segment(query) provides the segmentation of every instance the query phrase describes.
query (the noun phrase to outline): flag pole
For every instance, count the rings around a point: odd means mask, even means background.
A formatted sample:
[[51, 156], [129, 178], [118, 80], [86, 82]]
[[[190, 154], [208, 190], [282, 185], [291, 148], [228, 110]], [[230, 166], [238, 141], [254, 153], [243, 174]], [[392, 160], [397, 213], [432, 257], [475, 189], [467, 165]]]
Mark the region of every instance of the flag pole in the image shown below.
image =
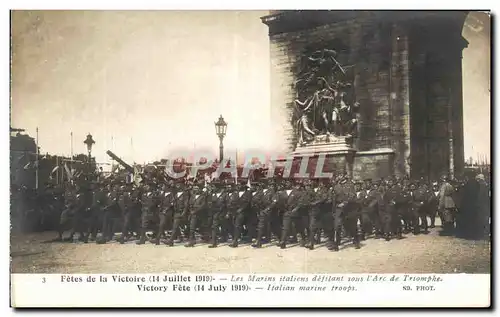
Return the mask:
[[73, 132], [70, 132], [70, 156], [71, 154], [70, 161], [70, 169], [72, 169], [73, 155]]
[[36, 181], [35, 188], [38, 189], [39, 185], [39, 160], [39, 135], [38, 126], [36, 129], [36, 168], [35, 177]]
[[[114, 174], [114, 163], [115, 161], [112, 157], [111, 162], [111, 174]], [[115, 149], [114, 148], [114, 138], [115, 137], [111, 136], [111, 146], [113, 153]]]
[[59, 157], [60, 156], [56, 155], [56, 168], [57, 166], [56, 173], [56, 185], [59, 185]]
[[238, 151], [236, 148], [235, 159], [235, 171], [236, 169], [235, 176], [235, 184], [237, 184], [238, 178]]

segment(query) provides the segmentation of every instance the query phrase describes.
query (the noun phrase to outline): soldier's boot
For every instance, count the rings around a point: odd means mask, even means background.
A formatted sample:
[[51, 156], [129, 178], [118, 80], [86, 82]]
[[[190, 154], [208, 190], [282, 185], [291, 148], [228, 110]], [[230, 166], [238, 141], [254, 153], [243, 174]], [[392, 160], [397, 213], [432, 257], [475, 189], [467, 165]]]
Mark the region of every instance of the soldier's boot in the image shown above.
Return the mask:
[[385, 233], [384, 236], [385, 241], [390, 241], [391, 240], [391, 236], [390, 233]]
[[96, 244], [106, 244], [107, 242], [106, 236], [103, 234], [102, 236], [97, 239], [96, 240]]
[[415, 235], [419, 235], [420, 233], [420, 226], [418, 222], [418, 218], [413, 227], [413, 234]]
[[233, 240], [231, 244], [229, 246], [233, 248], [237, 248], [239, 244], [239, 240], [241, 235], [241, 229], [237, 226], [235, 226]]
[[353, 241], [355, 248], [355, 249], [359, 249], [361, 248], [360, 243], [359, 235], [357, 234], [356, 233], [353, 239]]
[[316, 239], [316, 244], [321, 244], [321, 230], [318, 230], [315, 235]]
[[331, 251], [333, 250], [334, 242], [333, 244], [334, 239], [335, 238], [329, 235], [326, 244], [327, 249]]
[[427, 219], [422, 219], [423, 234], [428, 234], [429, 232], [428, 228]]
[[89, 241], [89, 237], [90, 233], [89, 233], [85, 235], [83, 241], [84, 243], [88, 243]]
[[302, 233], [301, 232], [301, 236], [300, 245], [299, 243], [300, 247], [305, 247], [306, 245], [306, 239], [304, 234]]
[[283, 232], [279, 243], [279, 247], [282, 249], [286, 249], [286, 245], [288, 236], [288, 234], [287, 230], [283, 230]]
[[375, 239], [380, 239], [384, 236], [383, 235], [380, 231], [376, 231], [375, 235]]
[[435, 217], [430, 217], [431, 223], [430, 224], [430, 228], [435, 228]]
[[212, 230], [211, 241], [209, 246], [207, 247], [212, 248], [216, 248], [217, 246], [217, 232], [216, 230]]
[[86, 239], [84, 233], [81, 231], [80, 231], [78, 239], [78, 241], [83, 242], [85, 242]]
[[139, 241], [136, 242], [137, 245], [141, 245], [145, 244], [146, 240], [146, 230], [145, 228], [141, 228], [141, 232]]
[[337, 252], [335, 251], [339, 251], [339, 246], [341, 241], [342, 235], [341, 231], [339, 230], [338, 229], [335, 233], [335, 236], [334, 241], [333, 241], [331, 250]]
[[400, 240], [403, 239], [403, 234], [402, 229], [403, 228], [399, 227], [398, 228], [396, 231], [396, 239]]
[[165, 241], [166, 246], [172, 247], [174, 244], [172, 237], [171, 237]]
[[256, 241], [253, 245], [252, 243], [252, 247], [257, 248], [261, 248], [262, 246], [262, 233], [260, 229], [259, 228], [258, 234], [256, 240]]
[[304, 246], [307, 248], [311, 250], [314, 250], [314, 243], [316, 239], [317, 238], [313, 235], [315, 234], [311, 234], [310, 238], [309, 236], [309, 242]]
[[190, 232], [190, 237], [187, 244], [185, 244], [185, 247], [194, 247], [195, 243], [196, 245], [195, 232]]

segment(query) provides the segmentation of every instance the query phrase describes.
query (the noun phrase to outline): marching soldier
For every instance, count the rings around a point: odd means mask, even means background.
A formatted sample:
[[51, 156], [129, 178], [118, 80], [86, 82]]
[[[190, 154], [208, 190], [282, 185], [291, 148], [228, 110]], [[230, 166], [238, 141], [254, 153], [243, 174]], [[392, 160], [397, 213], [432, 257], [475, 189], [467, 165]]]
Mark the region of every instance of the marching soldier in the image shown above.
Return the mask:
[[329, 227], [333, 227], [325, 218], [331, 209], [332, 200], [333, 196], [333, 188], [329, 188], [322, 182], [320, 182], [318, 187], [312, 189], [312, 202], [311, 207], [309, 210], [309, 229], [308, 244], [305, 246], [311, 250], [314, 250], [314, 245], [316, 241], [316, 234], [318, 234], [319, 224], [322, 223], [326, 224], [328, 223], [328, 227], [323, 226], [329, 240], [333, 240], [333, 236]]
[[272, 183], [269, 188], [264, 188], [260, 191], [259, 195], [253, 198], [253, 205], [257, 208], [258, 216], [257, 237], [256, 242], [252, 246], [256, 248], [262, 248], [262, 239], [267, 228], [267, 238], [270, 242], [271, 238], [271, 230], [272, 232], [271, 224], [272, 214], [277, 211], [277, 206], [279, 197], [276, 188], [276, 184]]
[[88, 244], [89, 238], [92, 241], [96, 240], [101, 218], [102, 210], [106, 201], [106, 195], [103, 188], [101, 184], [94, 184], [93, 186], [94, 188], [92, 192], [92, 203], [90, 209], [90, 216], [87, 233], [84, 242]]
[[281, 249], [286, 249], [287, 239], [292, 228], [292, 224], [294, 224], [297, 231], [301, 236], [301, 247], [305, 246], [305, 240], [304, 227], [303, 223], [302, 214], [310, 203], [309, 199], [309, 195], [305, 193], [305, 189], [301, 183], [297, 183], [296, 187], [291, 190], [286, 190], [288, 197], [286, 204], [286, 208], [285, 212], [283, 216], [283, 226], [281, 240], [279, 245]]
[[334, 241], [332, 251], [338, 251], [341, 240], [342, 228], [344, 227], [348, 236], [352, 237], [356, 249], [360, 248], [359, 236], [357, 230], [357, 217], [355, 200], [356, 198], [356, 193], [352, 183], [346, 175], [341, 177], [340, 183], [336, 184], [334, 188], [335, 196], [334, 217]]
[[77, 204], [76, 195], [76, 189], [71, 185], [69, 183], [64, 193], [64, 201], [65, 209], [61, 212], [59, 225], [58, 232], [58, 241], [63, 241], [63, 234], [68, 223], [73, 215], [74, 210]]
[[174, 219], [170, 238], [167, 240], [166, 245], [169, 246], [174, 246], [174, 241], [180, 231], [181, 225], [186, 224], [187, 217], [189, 210], [189, 204], [191, 193], [191, 189], [189, 184], [186, 184], [184, 190], [180, 190], [176, 192], [174, 202]]
[[[230, 194], [231, 194], [231, 186], [226, 184], [226, 188], [221, 188], [211, 195], [212, 202], [211, 206], [212, 210], [211, 238], [211, 242], [208, 248], [213, 248], [217, 247], [218, 241], [218, 234], [219, 228], [221, 232], [227, 227], [226, 224], [227, 220], [226, 217]], [[221, 183], [217, 185], [222, 186]]]
[[174, 189], [170, 183], [170, 185], [164, 184], [159, 196], [160, 203], [159, 218], [159, 223], [158, 230], [155, 242], [156, 245], [159, 245], [161, 237], [165, 234], [165, 228], [167, 224], [171, 223], [173, 217], [173, 213], [175, 201], [175, 193]]
[[137, 244], [145, 244], [146, 238], [146, 232], [149, 227], [150, 222], [156, 220], [158, 216], [159, 198], [153, 183], [149, 184], [150, 185], [145, 185], [143, 194], [141, 197], [141, 221], [140, 238]]
[[137, 219], [137, 212], [136, 201], [137, 197], [134, 193], [132, 188], [133, 184], [128, 184], [123, 190], [119, 198], [118, 203], [120, 208], [122, 212], [122, 217], [123, 221], [122, 226], [122, 233], [119, 240], [119, 244], [123, 244], [129, 237], [130, 230], [138, 232], [136, 217]]
[[380, 225], [378, 213], [378, 203], [379, 199], [378, 186], [377, 182], [372, 184], [371, 180], [365, 181], [361, 190], [360, 196], [362, 196], [362, 203], [360, 220], [361, 234], [360, 239], [365, 240], [367, 235], [371, 235], [375, 227], [375, 234], [377, 239], [380, 235]]
[[79, 231], [79, 240], [84, 242], [85, 238], [83, 231], [85, 214], [87, 210], [87, 206], [89, 201], [89, 191], [81, 186], [78, 186], [77, 190], [77, 194], [75, 198], [76, 199], [76, 203], [74, 207], [73, 219], [69, 237], [68, 241], [72, 241], [76, 231]]
[[189, 200], [190, 221], [189, 230], [189, 240], [185, 247], [192, 247], [196, 244], [195, 234], [197, 222], [199, 217], [204, 215], [202, 214], [207, 211], [207, 196], [206, 187], [201, 190], [198, 186], [194, 186], [192, 193]]
[[234, 226], [234, 231], [232, 244], [229, 246], [234, 248], [238, 247], [239, 241], [243, 228], [244, 221], [248, 219], [251, 210], [252, 192], [246, 185], [242, 185], [238, 193], [238, 208], [235, 212], [233, 220]]
[[118, 203], [119, 195], [120, 195], [118, 186], [116, 185], [113, 187], [110, 186], [110, 190], [107, 194], [106, 205], [104, 208], [103, 213], [101, 237], [100, 239], [97, 239], [96, 243], [100, 244], [104, 244], [108, 241], [112, 240], [114, 232], [115, 219], [121, 215], [120, 208]]

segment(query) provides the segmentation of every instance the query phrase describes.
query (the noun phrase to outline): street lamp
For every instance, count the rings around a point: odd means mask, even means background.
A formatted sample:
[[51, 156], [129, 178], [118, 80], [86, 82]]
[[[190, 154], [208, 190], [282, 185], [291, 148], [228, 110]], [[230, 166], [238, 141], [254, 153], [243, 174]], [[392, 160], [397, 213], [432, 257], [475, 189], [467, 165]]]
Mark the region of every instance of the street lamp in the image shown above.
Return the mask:
[[215, 124], [216, 133], [220, 140], [220, 144], [219, 149], [220, 149], [219, 158], [220, 163], [222, 164], [223, 156], [223, 138], [225, 137], [227, 128], [227, 123], [226, 123], [221, 115], [218, 120]]
[[91, 169], [91, 152], [93, 144], [95, 144], [95, 142], [93, 139], [91, 134], [89, 133], [86, 138], [84, 142], [82, 143], [86, 144], [88, 152], [89, 168], [89, 173]]

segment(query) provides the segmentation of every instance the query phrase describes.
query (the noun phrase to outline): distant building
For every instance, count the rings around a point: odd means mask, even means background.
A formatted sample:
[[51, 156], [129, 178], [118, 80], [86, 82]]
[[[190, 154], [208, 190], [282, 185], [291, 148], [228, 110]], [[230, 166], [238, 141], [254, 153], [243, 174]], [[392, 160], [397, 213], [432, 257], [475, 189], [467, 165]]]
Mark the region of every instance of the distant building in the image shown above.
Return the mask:
[[19, 186], [25, 185], [29, 188], [35, 188], [36, 176], [35, 169], [31, 168], [31, 167], [36, 157], [36, 143], [34, 139], [28, 135], [17, 132], [15, 135], [10, 135], [10, 176], [11, 184]]

